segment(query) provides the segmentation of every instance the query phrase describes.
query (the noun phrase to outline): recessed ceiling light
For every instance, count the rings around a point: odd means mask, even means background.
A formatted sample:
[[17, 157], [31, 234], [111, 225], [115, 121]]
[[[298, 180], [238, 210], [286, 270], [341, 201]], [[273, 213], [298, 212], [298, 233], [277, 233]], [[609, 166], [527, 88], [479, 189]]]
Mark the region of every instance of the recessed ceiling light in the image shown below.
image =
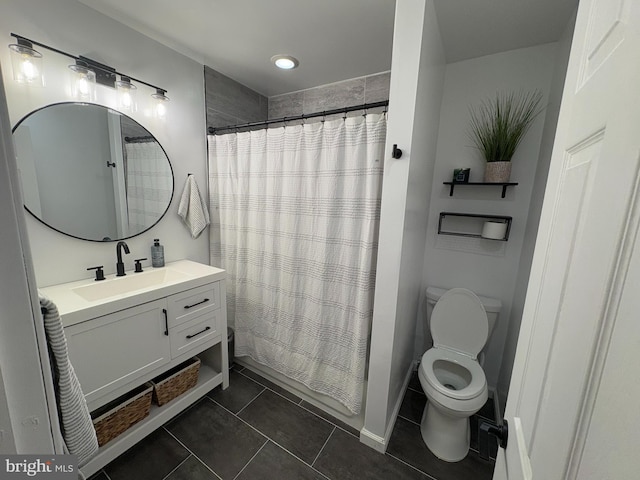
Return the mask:
[[288, 70], [296, 68], [299, 64], [299, 61], [295, 58], [291, 56], [287, 55], [276, 55], [272, 57], [271, 56], [271, 60], [278, 68]]

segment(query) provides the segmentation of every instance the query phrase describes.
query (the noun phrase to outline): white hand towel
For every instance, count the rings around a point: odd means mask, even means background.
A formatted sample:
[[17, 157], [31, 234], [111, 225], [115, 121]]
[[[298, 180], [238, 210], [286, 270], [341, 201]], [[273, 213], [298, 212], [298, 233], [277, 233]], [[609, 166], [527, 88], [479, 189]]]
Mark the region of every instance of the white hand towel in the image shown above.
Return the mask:
[[201, 197], [197, 183], [193, 175], [188, 175], [178, 209], [178, 214], [182, 219], [194, 239], [198, 237], [202, 232], [210, 223], [209, 213], [207, 208]]

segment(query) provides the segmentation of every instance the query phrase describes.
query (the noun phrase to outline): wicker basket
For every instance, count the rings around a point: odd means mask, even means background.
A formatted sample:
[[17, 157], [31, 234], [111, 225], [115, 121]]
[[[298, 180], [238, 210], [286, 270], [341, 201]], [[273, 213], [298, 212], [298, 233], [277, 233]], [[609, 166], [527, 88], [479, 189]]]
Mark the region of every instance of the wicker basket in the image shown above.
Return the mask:
[[92, 413], [93, 424], [96, 432], [99, 446], [104, 445], [124, 432], [129, 428], [147, 416], [150, 410], [153, 388], [151, 384], [147, 383], [113, 401]]
[[166, 372], [161, 376], [151, 381], [153, 388], [153, 399], [156, 404], [160, 406], [172, 400], [185, 392], [197, 384], [199, 370], [201, 362], [199, 358], [195, 357], [188, 361]]

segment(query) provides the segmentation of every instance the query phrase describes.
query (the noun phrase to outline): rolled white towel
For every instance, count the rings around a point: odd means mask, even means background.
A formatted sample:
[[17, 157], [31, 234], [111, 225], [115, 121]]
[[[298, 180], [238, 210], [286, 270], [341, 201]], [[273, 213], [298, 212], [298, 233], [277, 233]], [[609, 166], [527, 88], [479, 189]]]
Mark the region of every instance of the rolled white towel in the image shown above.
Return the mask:
[[190, 174], [187, 178], [184, 189], [178, 209], [178, 214], [181, 218], [191, 234], [192, 238], [196, 239], [210, 223], [209, 213], [205, 204], [200, 194], [198, 186], [194, 176]]

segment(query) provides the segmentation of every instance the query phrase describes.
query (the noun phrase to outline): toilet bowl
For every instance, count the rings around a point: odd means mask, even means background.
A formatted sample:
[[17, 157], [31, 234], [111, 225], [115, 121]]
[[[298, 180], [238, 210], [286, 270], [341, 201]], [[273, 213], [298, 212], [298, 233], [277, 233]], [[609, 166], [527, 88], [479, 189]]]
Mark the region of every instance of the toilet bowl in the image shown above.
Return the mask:
[[[418, 373], [420, 382], [428, 400], [421, 421], [421, 432], [423, 440], [432, 453], [442, 460], [455, 462], [463, 459], [468, 454], [470, 439], [470, 426], [469, 417], [479, 411], [488, 398], [488, 388], [484, 372], [477, 358], [485, 345], [497, 317], [497, 311], [490, 312], [493, 317], [491, 323], [481, 299], [468, 289], [457, 288], [438, 292], [439, 298], [433, 307], [429, 317], [430, 331], [435, 344], [422, 357]], [[499, 311], [500, 301], [493, 299], [486, 299], [490, 309]], [[433, 290], [430, 297], [434, 299]]]

